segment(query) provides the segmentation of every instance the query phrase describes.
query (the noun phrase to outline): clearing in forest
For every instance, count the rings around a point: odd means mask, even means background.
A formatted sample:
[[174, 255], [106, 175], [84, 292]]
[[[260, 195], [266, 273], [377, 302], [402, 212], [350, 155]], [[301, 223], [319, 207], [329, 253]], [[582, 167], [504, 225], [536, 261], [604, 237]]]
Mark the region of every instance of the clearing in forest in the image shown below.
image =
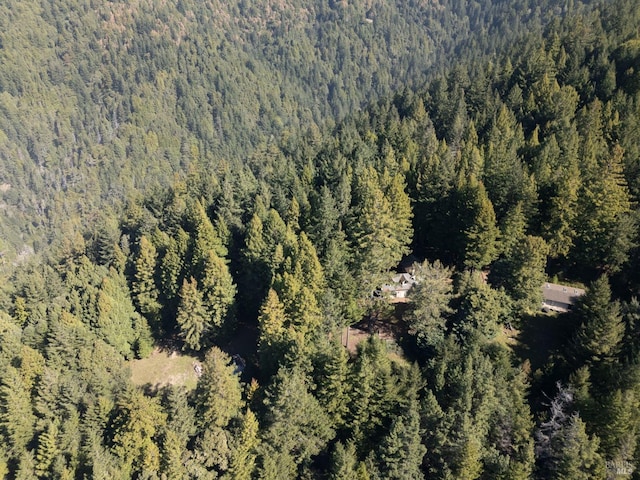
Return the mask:
[[156, 389], [168, 385], [180, 385], [185, 386], [188, 390], [195, 388], [197, 381], [196, 366], [200, 365], [198, 358], [172, 350], [156, 348], [148, 358], [130, 361], [129, 364], [131, 371], [131, 379], [134, 384], [141, 386], [149, 386]]

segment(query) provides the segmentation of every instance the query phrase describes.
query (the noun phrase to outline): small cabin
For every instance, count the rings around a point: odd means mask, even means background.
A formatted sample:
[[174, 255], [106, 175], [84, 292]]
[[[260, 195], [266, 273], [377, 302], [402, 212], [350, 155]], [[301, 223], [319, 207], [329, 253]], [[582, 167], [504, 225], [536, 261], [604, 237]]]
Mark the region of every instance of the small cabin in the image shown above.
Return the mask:
[[542, 309], [563, 313], [570, 311], [578, 298], [585, 294], [585, 290], [575, 287], [574, 287], [546, 282], [542, 287], [543, 300], [542, 303]]
[[409, 290], [417, 283], [414, 275], [409, 273], [397, 273], [391, 277], [390, 282], [382, 286], [379, 291], [381, 295], [389, 297], [391, 301], [404, 301], [407, 297]]

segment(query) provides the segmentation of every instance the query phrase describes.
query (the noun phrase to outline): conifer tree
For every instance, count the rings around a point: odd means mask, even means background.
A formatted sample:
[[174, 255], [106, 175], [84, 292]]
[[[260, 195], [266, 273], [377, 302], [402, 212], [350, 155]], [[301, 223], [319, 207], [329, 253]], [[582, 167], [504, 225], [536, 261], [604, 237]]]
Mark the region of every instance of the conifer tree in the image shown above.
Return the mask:
[[624, 327], [619, 302], [611, 300], [611, 290], [609, 284], [608, 277], [603, 275], [592, 283], [588, 291], [580, 300], [575, 307], [575, 314], [582, 322], [573, 339], [574, 350], [579, 360], [596, 363], [613, 361], [620, 352], [621, 344], [624, 334]]
[[590, 438], [586, 432], [584, 423], [575, 413], [570, 418], [556, 444], [556, 464], [551, 478], [556, 479], [588, 480], [605, 479], [606, 475], [605, 462], [598, 451], [599, 443], [598, 438], [594, 436]]
[[4, 446], [0, 451], [0, 478], [6, 478], [9, 472], [8, 460], [8, 456], [4, 448]]
[[497, 261], [491, 273], [491, 282], [503, 287], [513, 300], [517, 311], [536, 311], [540, 306], [542, 299], [541, 287], [546, 279], [545, 270], [549, 249], [545, 241], [540, 237], [528, 235], [523, 235], [516, 239], [502, 258]]
[[630, 200], [627, 185], [623, 175], [622, 159], [624, 151], [616, 144], [604, 165], [597, 167], [587, 178], [580, 193], [576, 223], [577, 238], [571, 257], [586, 267], [594, 267], [602, 271], [616, 273], [627, 260], [629, 251], [637, 234], [637, 226], [630, 215]]
[[197, 200], [189, 207], [188, 218], [192, 231], [193, 247], [191, 267], [193, 273], [199, 273], [203, 267], [203, 263], [208, 258], [209, 252], [213, 250], [218, 257], [225, 258], [228, 252], [217, 233], [201, 202]]
[[226, 263], [211, 250], [204, 261], [202, 274], [200, 284], [203, 297], [203, 302], [209, 314], [209, 322], [213, 329], [220, 329], [228, 318], [229, 311], [233, 303], [236, 292], [236, 288]]
[[514, 114], [503, 104], [499, 110], [491, 128], [484, 157], [484, 171], [483, 180], [496, 211], [497, 216], [502, 219], [506, 213], [519, 202], [525, 202], [525, 211], [529, 208], [534, 198], [534, 190], [527, 172], [519, 156], [519, 149], [524, 146], [524, 138], [521, 126], [517, 124]]
[[192, 277], [190, 280], [184, 279], [182, 288], [180, 292], [180, 301], [176, 321], [180, 329], [180, 336], [185, 340], [184, 348], [186, 348], [198, 351], [206, 344], [208, 340], [207, 336], [210, 328], [210, 322], [209, 315], [203, 303], [202, 294], [198, 288], [196, 280]]
[[347, 442], [346, 445], [339, 441], [335, 445], [331, 458], [331, 467], [330, 480], [349, 480], [358, 478], [356, 471], [358, 465], [355, 446], [353, 442]]
[[383, 441], [379, 451], [380, 471], [384, 478], [399, 480], [407, 479], [422, 480], [424, 476], [421, 470], [422, 460], [426, 452], [426, 447], [421, 443], [420, 420], [415, 399], [403, 415], [394, 420], [389, 433]]
[[198, 382], [196, 394], [199, 411], [199, 419], [204, 427], [213, 426], [225, 428], [233, 418], [239, 416], [242, 405], [242, 391], [239, 378], [235, 371], [235, 367], [228, 355], [216, 347], [212, 347], [206, 354], [201, 377]]
[[397, 380], [392, 373], [392, 365], [387, 352], [386, 346], [383, 341], [371, 335], [367, 340], [358, 345], [358, 356], [351, 373], [350, 397], [351, 401], [349, 419], [348, 424], [353, 432], [352, 436], [358, 447], [364, 452], [368, 448], [372, 449], [381, 433], [381, 427], [391, 413], [391, 406], [396, 401], [399, 387]]
[[483, 185], [472, 177], [466, 185], [462, 187], [461, 196], [460, 214], [462, 218], [464, 251], [459, 253], [464, 254], [464, 266], [473, 269], [480, 269], [490, 264], [497, 256], [497, 243], [499, 231], [496, 225], [495, 212]]
[[169, 429], [164, 432], [161, 451], [162, 457], [161, 470], [162, 474], [168, 479], [175, 480], [186, 480], [188, 477], [186, 470], [183, 465], [184, 461], [183, 458], [185, 454], [185, 447], [182, 443], [178, 435], [174, 430]]
[[39, 435], [38, 440], [38, 445], [36, 450], [35, 459], [36, 460], [35, 471], [38, 476], [43, 478], [47, 478], [54, 460], [58, 454], [59, 450], [57, 442], [58, 430], [57, 421], [49, 421], [46, 430]]
[[461, 335], [468, 336], [478, 332], [482, 338], [489, 339], [495, 337], [502, 322], [509, 310], [509, 302], [504, 292], [494, 289], [484, 281], [480, 273], [467, 272], [459, 279], [458, 292], [459, 302], [456, 306], [457, 313], [455, 319], [454, 327]]
[[455, 474], [455, 478], [462, 480], [474, 480], [480, 477], [483, 469], [482, 460], [482, 438], [475, 429], [471, 419], [465, 414], [458, 415], [456, 429], [449, 434], [454, 436], [453, 445], [453, 450], [449, 459], [453, 464]]
[[319, 364], [317, 368], [317, 384], [316, 397], [329, 415], [337, 429], [343, 427], [347, 416], [349, 407], [349, 385], [348, 378], [349, 374], [348, 355], [347, 350], [340, 344], [329, 341], [320, 355]]
[[445, 267], [437, 260], [433, 264], [426, 262], [413, 266], [413, 271], [417, 284], [412, 287], [411, 294], [412, 303], [406, 317], [411, 328], [411, 333], [415, 334], [419, 345], [428, 348], [437, 348], [444, 339], [446, 328], [446, 317], [453, 312], [450, 303], [453, 297], [452, 292], [452, 270]]
[[229, 467], [228, 471], [223, 478], [227, 480], [251, 480], [255, 468], [257, 447], [259, 442], [258, 437], [259, 426], [256, 418], [252, 411], [248, 409], [242, 417], [240, 424], [232, 438], [232, 450]]
[[125, 358], [131, 356], [136, 338], [134, 326], [138, 321], [139, 315], [134, 309], [127, 291], [124, 276], [116, 273], [112, 268], [109, 275], [103, 279], [97, 298], [97, 307], [98, 311], [96, 325], [97, 332], [105, 341], [116, 348]]
[[35, 465], [35, 460], [33, 452], [30, 450], [24, 449], [19, 453], [18, 460], [18, 465], [17, 470], [15, 474], [15, 480], [32, 480], [36, 478]]
[[189, 240], [189, 236], [182, 228], [178, 228], [174, 238], [169, 238], [166, 247], [165, 252], [160, 262], [160, 280], [163, 294], [166, 299], [168, 304], [175, 306], [175, 300], [177, 299], [185, 271], [185, 260], [187, 253]]
[[115, 416], [111, 427], [113, 451], [120, 459], [125, 470], [131, 473], [139, 473], [158, 471], [160, 466], [160, 453], [157, 442], [157, 437], [165, 423], [166, 417], [159, 404], [153, 399], [134, 389], [124, 392], [117, 401]]
[[164, 410], [167, 414], [167, 429], [172, 430], [176, 435], [181, 445], [185, 446], [189, 440], [196, 432], [196, 413], [194, 408], [189, 403], [189, 399], [190, 393], [184, 387], [176, 386], [167, 386], [164, 392], [163, 405]]
[[158, 301], [158, 291], [155, 282], [155, 272], [157, 260], [157, 254], [155, 246], [149, 241], [145, 235], [142, 235], [139, 240], [138, 253], [134, 263], [135, 267], [132, 289], [133, 295], [140, 312], [154, 321], [161, 307]]
[[[330, 419], [322, 407], [309, 391], [308, 379], [301, 369], [295, 368], [281, 368], [278, 372], [276, 379], [265, 400], [267, 411], [265, 418], [264, 442], [285, 458], [289, 456], [293, 459], [294, 465], [299, 465], [322, 451], [328, 442], [334, 435]], [[266, 459], [263, 453], [263, 464]]]
[[411, 214], [408, 197], [402, 185], [394, 181], [389, 184], [389, 175], [381, 177], [372, 167], [363, 170], [358, 176], [358, 180], [355, 190], [357, 201], [353, 214], [350, 231], [356, 257], [356, 267], [361, 273], [362, 294], [369, 296], [374, 289], [378, 287], [385, 273], [399, 263], [400, 259], [407, 253], [412, 237], [410, 224]]
[[3, 376], [0, 391], [0, 428], [4, 436], [8, 440], [7, 445], [12, 454], [17, 459], [21, 452], [26, 451], [26, 446], [30, 442], [34, 435], [34, 428], [36, 419], [31, 404], [31, 393], [27, 391], [23, 381], [16, 369], [9, 366]]
[[270, 289], [263, 305], [260, 311], [260, 315], [258, 319], [260, 331], [258, 346], [261, 370], [265, 373], [275, 373], [279, 364], [290, 347], [290, 341], [288, 331], [288, 319], [284, 308], [275, 290]]

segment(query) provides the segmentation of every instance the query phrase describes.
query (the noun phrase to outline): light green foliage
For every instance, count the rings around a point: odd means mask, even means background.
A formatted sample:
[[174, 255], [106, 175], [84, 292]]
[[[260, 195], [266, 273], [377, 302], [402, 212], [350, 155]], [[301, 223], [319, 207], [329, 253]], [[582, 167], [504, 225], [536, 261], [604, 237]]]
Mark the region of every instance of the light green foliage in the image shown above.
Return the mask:
[[616, 145], [604, 164], [593, 173], [593, 177], [589, 176], [589, 183], [584, 184], [579, 199], [577, 222], [576, 226], [577, 234], [576, 248], [572, 251], [574, 258], [586, 266], [592, 266], [601, 270], [616, 273], [628, 259], [628, 253], [632, 246], [637, 227], [629, 216], [630, 212], [630, 200], [627, 186], [622, 173], [622, 149]]
[[39, 351], [24, 345], [23, 344], [20, 354], [20, 366], [19, 370], [22, 378], [25, 389], [28, 392], [33, 392], [37, 381], [38, 384], [44, 371], [45, 367], [45, 359]]
[[514, 310], [522, 312], [533, 312], [539, 310], [542, 300], [542, 292], [541, 287], [546, 279], [545, 270], [549, 249], [545, 241], [540, 237], [528, 235], [522, 235], [514, 238], [514, 242], [505, 253], [503, 257], [497, 261], [491, 273], [491, 282], [505, 288], [506, 292], [514, 301]]
[[174, 430], [167, 430], [164, 434], [161, 451], [162, 457], [161, 471], [166, 478], [172, 480], [186, 480], [188, 477], [187, 472], [183, 465], [183, 458], [185, 454], [186, 447], [180, 439]]
[[600, 439], [600, 451], [605, 458], [615, 459], [619, 461], [633, 462], [632, 453], [637, 444], [637, 433], [640, 426], [638, 416], [640, 408], [637, 393], [633, 390], [616, 390], [606, 397], [601, 410], [593, 412], [593, 424], [597, 426]]
[[408, 247], [413, 237], [411, 223], [412, 214], [409, 199], [404, 189], [401, 174], [392, 177], [387, 170], [380, 174], [370, 167], [362, 170], [355, 175], [354, 197], [355, 201], [352, 213], [352, 219], [349, 230], [355, 257], [355, 269], [360, 272], [359, 278], [362, 295], [369, 296], [374, 289], [378, 287], [385, 273], [399, 263], [403, 255], [409, 252]]
[[[622, 313], [616, 300], [638, 292], [638, 210], [640, 141], [637, 61], [640, 14], [636, 1], [458, 1], [416, 2], [227, 1], [27, 2], [4, 0], [0, 10], [0, 477], [72, 479], [364, 479], [405, 478], [505, 480], [603, 478], [605, 460], [638, 462], [638, 307], [630, 302]], [[123, 360], [158, 348], [170, 356], [179, 337], [204, 358], [205, 370], [195, 393], [133, 390]], [[613, 276], [610, 290], [596, 283], [571, 316], [524, 316], [538, 306], [547, 253], [549, 275], [584, 283], [604, 272]], [[410, 303], [392, 306], [371, 296], [409, 254], [428, 260]], [[393, 349], [374, 339], [361, 343], [354, 356], [337, 344], [336, 330], [369, 314], [401, 332]], [[551, 384], [569, 377], [574, 399], [561, 412], [540, 413], [534, 454], [532, 405], [538, 411]], [[222, 342], [248, 360], [245, 374], [260, 377], [247, 391], [248, 411], [229, 358], [212, 344]], [[548, 351], [569, 338], [550, 338], [564, 326], [576, 330], [569, 349]], [[422, 348], [400, 350], [407, 322]], [[541, 369], [513, 368], [528, 356], [540, 360]], [[506, 320], [522, 328], [499, 334]], [[559, 327], [540, 332], [538, 324], [552, 323]], [[258, 322], [258, 353], [251, 347]], [[169, 383], [172, 372], [156, 372]]]
[[239, 416], [240, 409], [243, 405], [239, 377], [234, 373], [235, 367], [228, 355], [216, 347], [212, 347], [207, 353], [202, 368], [202, 375], [199, 380], [196, 392], [199, 414], [199, 419], [202, 425], [206, 427], [213, 426], [222, 428], [226, 427], [233, 418]]
[[212, 327], [216, 329], [220, 329], [228, 318], [229, 311], [233, 303], [236, 292], [236, 287], [231, 276], [227, 265], [224, 260], [217, 256], [214, 250], [210, 250], [206, 258], [203, 263], [203, 269], [200, 283], [200, 287], [203, 295], [203, 303], [209, 313], [209, 321]]
[[16, 480], [31, 480], [36, 477], [35, 466], [35, 460], [33, 452], [29, 450], [25, 449], [21, 451], [18, 457], [19, 461], [15, 477]]
[[204, 271], [204, 265], [208, 258], [212, 250], [216, 255], [224, 258], [228, 253], [217, 233], [203, 206], [199, 201], [195, 201], [190, 207], [188, 211], [188, 220], [192, 233], [193, 244], [192, 257], [192, 270], [195, 274]]
[[116, 404], [116, 413], [111, 427], [112, 435], [113, 451], [119, 458], [125, 470], [131, 473], [140, 473], [158, 471], [160, 464], [160, 452], [157, 441], [160, 432], [166, 421], [166, 416], [156, 400], [148, 397], [141, 392], [134, 389], [130, 389], [121, 395]]
[[526, 235], [527, 225], [527, 217], [524, 211], [522, 203], [518, 203], [507, 212], [500, 225], [499, 248], [501, 254], [508, 256], [509, 252], [513, 251]]
[[180, 334], [184, 341], [184, 348], [199, 351], [208, 341], [208, 334], [211, 326], [208, 312], [205, 307], [201, 292], [195, 279], [192, 276], [190, 280], [184, 279], [180, 294], [180, 301], [176, 318], [176, 321], [180, 329]]
[[575, 225], [577, 214], [578, 191], [580, 183], [580, 176], [576, 162], [570, 165], [563, 174], [559, 176], [558, 183], [555, 196], [550, 199], [549, 219], [542, 227], [542, 233], [549, 244], [550, 248], [550, 254], [554, 257], [567, 256], [572, 248], [576, 234]]
[[356, 470], [358, 466], [357, 461], [355, 445], [351, 442], [349, 442], [345, 445], [341, 442], [338, 441], [332, 453], [331, 469], [330, 480], [348, 480], [357, 478]]
[[523, 203], [525, 210], [529, 210], [535, 198], [535, 186], [528, 174], [527, 168], [523, 164], [519, 156], [519, 151], [525, 143], [521, 125], [517, 121], [514, 115], [506, 106], [502, 104], [491, 127], [484, 157], [484, 170], [482, 179], [498, 217], [503, 218], [506, 213], [519, 202]]
[[288, 319], [284, 307], [280, 301], [277, 293], [271, 288], [260, 311], [260, 315], [258, 319], [260, 331], [258, 346], [261, 368], [264, 372], [276, 373], [278, 364], [290, 347], [290, 335], [287, 329]]
[[184, 273], [184, 259], [186, 256], [189, 237], [185, 231], [179, 228], [176, 234], [177, 239], [169, 238], [165, 252], [160, 262], [160, 278], [163, 294], [169, 302], [175, 302], [178, 296]]
[[57, 443], [58, 429], [57, 423], [55, 422], [49, 422], [45, 431], [40, 434], [38, 438], [38, 445], [36, 451], [36, 465], [35, 469], [36, 473], [39, 477], [46, 478], [48, 477], [51, 466], [59, 451]]
[[241, 419], [239, 427], [235, 429], [231, 442], [231, 452], [228, 472], [222, 477], [228, 480], [250, 480], [255, 469], [256, 455], [259, 440], [258, 439], [259, 426], [256, 418], [252, 411], [248, 409], [244, 414]]
[[455, 478], [462, 480], [474, 480], [480, 477], [482, 472], [481, 453], [482, 444], [479, 433], [475, 429], [466, 415], [462, 415], [457, 421], [452, 449], [452, 458], [454, 458], [454, 472]]
[[297, 466], [294, 459], [291, 454], [282, 451], [269, 444], [263, 444], [260, 451], [260, 456], [261, 464], [258, 470], [258, 480], [278, 480], [282, 478], [295, 478], [297, 475]]
[[128, 293], [124, 276], [112, 269], [109, 276], [103, 279], [98, 295], [97, 302], [98, 314], [96, 324], [98, 335], [115, 348], [126, 358], [130, 357], [140, 334], [135, 330], [139, 324], [141, 329], [144, 321], [135, 310]]
[[155, 281], [155, 272], [157, 260], [157, 254], [155, 246], [144, 235], [140, 237], [137, 256], [135, 260], [135, 270], [132, 288], [134, 299], [141, 313], [151, 319], [154, 320], [159, 311], [161, 306], [158, 301], [158, 293]]
[[585, 423], [576, 415], [572, 415], [557, 441], [557, 465], [554, 474], [551, 478], [558, 479], [593, 480], [606, 478], [606, 473], [604, 460], [598, 452], [599, 441], [595, 436], [589, 437], [585, 430]]
[[19, 458], [21, 452], [26, 451], [26, 447], [33, 437], [36, 418], [33, 412], [30, 393], [27, 389], [17, 369], [10, 367], [3, 374], [0, 389], [0, 430], [7, 442], [8, 450], [14, 458]]
[[22, 330], [12, 317], [5, 313], [0, 311], [0, 341], [2, 344], [2, 350], [0, 350], [0, 365], [4, 371], [8, 364], [12, 361], [14, 357], [18, 356], [22, 346], [21, 340]]

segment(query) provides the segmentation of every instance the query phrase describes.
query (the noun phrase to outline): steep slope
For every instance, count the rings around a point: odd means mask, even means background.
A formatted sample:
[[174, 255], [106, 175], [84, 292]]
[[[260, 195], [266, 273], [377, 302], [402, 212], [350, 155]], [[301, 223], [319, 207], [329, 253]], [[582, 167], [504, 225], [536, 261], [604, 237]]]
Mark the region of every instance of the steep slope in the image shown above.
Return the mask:
[[127, 2], [62, 0], [6, 1], [0, 8], [0, 171], [2, 222], [0, 249], [9, 263], [17, 250], [38, 250], [65, 231], [88, 226], [94, 213], [137, 190], [168, 183], [194, 161], [209, 167], [229, 162], [223, 169], [241, 169], [240, 163], [257, 145], [338, 119], [398, 87], [421, 85], [430, 72], [444, 67], [460, 56], [479, 57], [501, 49], [522, 32], [534, 30], [561, 11], [555, 1], [538, 2], [535, 8], [528, 2], [478, 2], [468, 5], [446, 0], [439, 2], [368, 2], [268, 1], [244, 2], [139, 0]]

